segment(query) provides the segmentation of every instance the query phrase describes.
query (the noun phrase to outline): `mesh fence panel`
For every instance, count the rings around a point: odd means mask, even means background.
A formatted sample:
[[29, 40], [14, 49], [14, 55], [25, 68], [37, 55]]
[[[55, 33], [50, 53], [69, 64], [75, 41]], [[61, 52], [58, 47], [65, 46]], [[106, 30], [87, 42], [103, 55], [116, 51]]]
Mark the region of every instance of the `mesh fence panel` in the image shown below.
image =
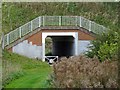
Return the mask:
[[21, 35], [23, 36], [27, 34], [31, 31], [31, 23], [30, 22], [26, 24], [21, 27]]
[[11, 43], [19, 38], [19, 28], [16, 29], [9, 34], [9, 43]]
[[77, 23], [77, 17], [75, 16], [62, 16], [62, 25], [65, 26], [65, 25], [70, 26], [75, 26]]
[[32, 21], [32, 30], [34, 30], [39, 27], [39, 18], [40, 17], [36, 18], [33, 20]]
[[100, 34], [104, 32], [104, 27], [101, 25], [94, 23], [96, 22], [91, 22], [91, 28], [92, 32], [97, 33], [95, 34]]
[[47, 16], [43, 17], [44, 19], [44, 25], [47, 26], [58, 26], [59, 24], [59, 16]]
[[91, 22], [91, 31], [95, 33], [98, 33], [97, 24], [95, 22]]
[[4, 44], [6, 47], [7, 43], [7, 33], [4, 37]]
[[103, 33], [103, 29], [102, 25], [98, 25], [98, 33], [101, 34]]
[[78, 16], [77, 19], [77, 26], [80, 26], [80, 16]]
[[89, 20], [82, 17], [81, 18], [81, 26], [84, 28], [89, 30]]

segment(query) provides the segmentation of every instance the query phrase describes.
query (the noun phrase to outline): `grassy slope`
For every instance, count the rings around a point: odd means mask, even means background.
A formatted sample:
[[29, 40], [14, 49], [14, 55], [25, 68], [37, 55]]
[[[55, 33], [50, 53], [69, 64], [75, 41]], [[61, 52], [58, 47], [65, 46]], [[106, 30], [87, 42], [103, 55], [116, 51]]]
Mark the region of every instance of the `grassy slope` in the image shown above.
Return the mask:
[[[19, 69], [23, 70], [21, 71], [24, 72], [24, 75], [19, 77], [19, 78], [12, 81], [7, 85], [6, 84], [6, 88], [29, 88], [27, 87], [32, 88], [38, 88], [47, 87], [47, 85], [46, 81], [48, 76], [51, 72], [52, 70], [50, 66], [49, 68], [49, 65], [44, 62], [39, 61], [32, 59], [30, 59], [26, 57], [11, 53], [5, 51], [3, 54], [3, 60], [6, 60], [12, 63], [12, 67], [13, 66], [17, 64], [18, 65], [13, 68], [17, 68], [17, 66], [18, 66], [22, 67]], [[9, 68], [11, 67], [6, 67]]]
[[118, 20], [118, 3], [114, 3], [114, 2], [112, 3], [3, 3], [2, 8], [2, 15], [3, 15], [2, 19], [2, 23], [3, 31], [6, 33], [12, 30], [13, 30], [18, 27], [38, 16], [43, 15], [74, 15], [78, 15], [83, 16], [100, 24], [102, 24], [107, 27], [112, 28], [116, 28]]
[[13, 80], [15, 81], [9, 82], [11, 83], [7, 85], [6, 88], [47, 88], [48, 87], [47, 84], [46, 80], [48, 75], [49, 75], [50, 71], [51, 70], [47, 67], [42, 68], [38, 67], [39, 68], [32, 69], [25, 71], [27, 72], [25, 76], [24, 74], [24, 76], [19, 78], [20, 79]]

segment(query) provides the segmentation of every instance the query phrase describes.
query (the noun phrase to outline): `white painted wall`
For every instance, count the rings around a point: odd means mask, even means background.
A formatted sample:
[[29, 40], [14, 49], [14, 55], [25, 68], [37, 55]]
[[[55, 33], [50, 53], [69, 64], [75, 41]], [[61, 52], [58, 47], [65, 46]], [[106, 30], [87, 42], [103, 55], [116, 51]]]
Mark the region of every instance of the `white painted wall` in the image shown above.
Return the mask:
[[92, 45], [90, 44], [90, 40], [79, 40], [78, 43], [78, 54], [80, 55], [84, 53], [89, 50], [88, 47], [88, 46]]
[[40, 46], [32, 45], [32, 42], [28, 43], [28, 41], [26, 40], [22, 42], [13, 47], [12, 50], [13, 52], [18, 54], [26, 56], [30, 58], [37, 58], [41, 59], [42, 55], [42, 46]]
[[78, 48], [77, 50], [78, 46], [78, 32], [43, 32], [42, 35], [42, 60], [45, 61], [45, 38], [48, 36], [73, 36], [75, 39], [75, 45], [74, 43], [75, 47], [74, 45], [75, 49], [75, 55], [78, 55]]

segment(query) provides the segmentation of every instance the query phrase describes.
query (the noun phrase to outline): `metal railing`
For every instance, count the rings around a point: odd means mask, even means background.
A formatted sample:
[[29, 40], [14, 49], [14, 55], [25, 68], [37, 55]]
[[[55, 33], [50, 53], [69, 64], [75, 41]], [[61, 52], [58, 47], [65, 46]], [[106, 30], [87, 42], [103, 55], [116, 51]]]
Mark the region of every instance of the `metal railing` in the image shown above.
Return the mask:
[[58, 56], [45, 56], [45, 61], [46, 61], [50, 64], [52, 64], [57, 61], [58, 61]]
[[4, 36], [4, 46], [6, 46], [15, 41], [19, 39], [27, 34], [31, 32], [37, 28], [44, 26], [78, 26], [86, 29], [92, 32], [97, 34], [102, 33], [107, 31], [108, 29], [103, 26], [98, 24], [83, 17], [79, 16], [40, 16], [27, 23], [14, 30], [10, 32]]

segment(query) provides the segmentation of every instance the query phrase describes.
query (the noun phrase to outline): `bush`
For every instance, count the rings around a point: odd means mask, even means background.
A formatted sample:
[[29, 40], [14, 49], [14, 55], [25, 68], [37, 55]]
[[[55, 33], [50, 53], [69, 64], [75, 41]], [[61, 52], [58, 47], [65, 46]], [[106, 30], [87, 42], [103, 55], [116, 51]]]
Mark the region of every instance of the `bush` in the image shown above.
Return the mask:
[[52, 87], [59, 88], [117, 88], [118, 86], [117, 80], [118, 78], [118, 72], [117, 61], [114, 61], [106, 60], [102, 62], [98, 62], [100, 61], [95, 57], [91, 59], [83, 56], [79, 56], [77, 57], [72, 57], [68, 59], [64, 58], [62, 58], [60, 62], [53, 65], [53, 68], [54, 72], [51, 76], [51, 79], [49, 79], [49, 83]]
[[95, 40], [91, 42], [92, 44], [93, 45], [88, 48], [91, 50], [88, 51], [86, 55], [91, 58], [94, 58], [92, 57], [96, 56], [101, 60], [99, 61], [104, 61], [106, 59], [112, 59], [117, 56], [118, 48], [119, 34], [118, 32], [110, 30], [110, 31], [107, 32], [109, 33], [104, 33], [101, 35], [96, 36], [96, 40]]
[[104, 42], [102, 46], [101, 44], [99, 51], [98, 50], [98, 55], [99, 57], [102, 61], [106, 59], [110, 59], [115, 56], [115, 55], [117, 48], [117, 43], [112, 44], [114, 43], [108, 44], [106, 40], [105, 44]]
[[52, 38], [48, 37], [45, 39], [45, 54], [48, 55], [52, 55], [52, 52], [51, 54], [52, 50]]

